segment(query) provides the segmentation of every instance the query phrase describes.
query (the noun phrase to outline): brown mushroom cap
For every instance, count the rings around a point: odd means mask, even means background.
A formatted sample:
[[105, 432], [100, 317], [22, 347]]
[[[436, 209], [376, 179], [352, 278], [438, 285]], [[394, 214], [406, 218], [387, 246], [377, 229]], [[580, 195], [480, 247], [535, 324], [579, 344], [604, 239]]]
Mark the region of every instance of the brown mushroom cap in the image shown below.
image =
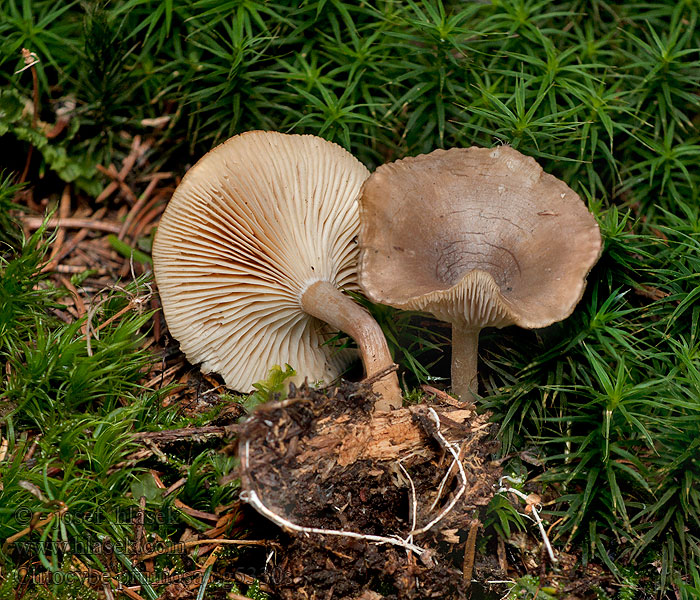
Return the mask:
[[507, 146], [491, 149], [477, 148], [442, 150], [381, 166], [365, 183], [361, 200], [361, 251], [360, 284], [372, 300], [401, 308], [429, 311], [451, 322], [460, 318], [477, 327], [515, 325], [530, 328], [545, 327], [570, 315], [583, 293], [586, 276], [600, 254], [601, 240], [597, 223], [577, 194], [564, 183], [543, 171], [536, 161]]
[[601, 252], [601, 239], [597, 222], [576, 193], [563, 182], [544, 172], [535, 160], [507, 146], [490, 149], [476, 148], [442, 150], [380, 166], [364, 184], [360, 204], [361, 226], [360, 285], [371, 300], [400, 308], [428, 311], [462, 329], [477, 331], [484, 327], [501, 327], [514, 324], [527, 328], [541, 328], [568, 317], [583, 294], [585, 278]]
[[221, 373], [229, 387], [248, 392], [254, 382], [265, 378], [271, 365], [289, 363], [297, 370], [298, 378], [331, 380], [338, 376], [352, 355], [324, 345], [332, 329], [300, 308], [303, 291], [320, 280], [340, 289], [357, 290], [356, 277], [358, 215], [357, 198], [368, 171], [356, 158], [339, 146], [311, 135], [289, 135], [273, 132], [254, 131], [234, 137], [215, 148], [190, 169], [175, 192], [160, 223], [153, 248], [154, 270], [168, 327], [191, 362], [202, 363], [203, 370]]

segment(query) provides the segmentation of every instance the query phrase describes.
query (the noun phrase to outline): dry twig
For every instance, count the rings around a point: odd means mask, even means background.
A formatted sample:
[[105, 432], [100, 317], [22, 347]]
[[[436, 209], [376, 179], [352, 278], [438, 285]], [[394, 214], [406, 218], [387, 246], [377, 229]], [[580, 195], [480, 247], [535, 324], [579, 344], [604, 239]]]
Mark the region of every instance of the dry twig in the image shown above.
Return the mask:
[[[52, 249], [47, 264], [42, 267], [41, 272], [51, 271], [56, 266], [57, 262], [55, 258], [61, 249], [64, 243], [66, 234], [65, 228], [60, 227], [53, 242]], [[59, 221], [69, 218], [70, 212], [70, 186], [66, 183], [61, 198], [59, 208]]]
[[171, 176], [171, 173], [156, 173], [151, 180], [144, 191], [141, 195], [138, 200], [131, 208], [118, 234], [118, 239], [123, 240], [126, 235], [129, 231], [134, 220], [142, 209], [146, 210], [145, 206], [148, 202], [150, 197], [160, 180]]
[[[72, 237], [70, 241], [62, 246], [62, 247], [53, 258], [53, 261], [57, 264], [74, 250], [87, 236], [91, 230], [89, 227], [83, 227]], [[102, 207], [94, 212], [92, 216], [89, 220], [92, 222], [99, 222], [107, 211], [107, 207]]]
[[473, 572], [476, 548], [476, 540], [480, 522], [475, 518], [471, 523], [465, 546], [463, 568], [463, 576], [466, 586], [470, 587]]
[[84, 228], [113, 233], [117, 233], [121, 230], [121, 225], [102, 220], [78, 218], [72, 218], [58, 219], [54, 218], [46, 220], [39, 217], [26, 217], [22, 219], [23, 225], [31, 230], [40, 229], [45, 223], [48, 228]]
[[135, 557], [132, 562], [135, 564], [154, 558], [163, 554], [171, 554], [177, 552], [181, 552], [187, 549], [203, 545], [221, 545], [244, 546], [266, 546], [275, 545], [274, 543], [266, 540], [250, 540], [242, 539], [238, 540], [226, 539], [204, 539], [200, 540], [193, 540], [174, 544], [150, 553]]

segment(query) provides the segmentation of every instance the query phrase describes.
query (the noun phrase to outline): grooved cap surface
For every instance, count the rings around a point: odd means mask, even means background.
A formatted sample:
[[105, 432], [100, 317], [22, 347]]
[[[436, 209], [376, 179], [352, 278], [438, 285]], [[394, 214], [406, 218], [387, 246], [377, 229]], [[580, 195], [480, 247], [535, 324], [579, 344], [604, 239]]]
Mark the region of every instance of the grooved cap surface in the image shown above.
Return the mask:
[[585, 278], [601, 253], [601, 239], [597, 222], [578, 195], [563, 182], [544, 172], [536, 161], [507, 146], [489, 149], [476, 147], [441, 150], [383, 165], [365, 182], [360, 202], [361, 228], [360, 285], [371, 300], [401, 308], [431, 312], [443, 320], [476, 328], [516, 324], [528, 328], [541, 328], [568, 317], [583, 294]]
[[356, 289], [358, 213], [357, 198], [369, 171], [342, 147], [315, 136], [253, 131], [233, 137], [209, 152], [182, 179], [161, 220], [153, 247], [154, 271], [169, 329], [191, 363], [202, 363], [202, 370], [220, 372], [229, 387], [248, 392], [254, 382], [265, 378], [271, 365], [290, 363], [297, 371], [299, 381], [306, 377], [330, 381], [340, 373], [352, 355], [322, 345], [328, 338], [328, 327], [302, 311], [299, 300], [306, 286], [323, 279], [342, 289]]

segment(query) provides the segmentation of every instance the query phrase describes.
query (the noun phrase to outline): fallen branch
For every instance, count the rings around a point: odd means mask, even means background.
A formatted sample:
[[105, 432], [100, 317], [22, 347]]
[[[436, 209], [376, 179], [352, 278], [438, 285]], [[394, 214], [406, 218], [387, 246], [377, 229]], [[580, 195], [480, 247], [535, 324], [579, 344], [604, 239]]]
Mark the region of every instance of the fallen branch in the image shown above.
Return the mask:
[[103, 268], [95, 269], [91, 268], [87, 266], [79, 265], [68, 265], [58, 264], [51, 267], [50, 271], [54, 272], [72, 274], [79, 274], [84, 273], [88, 271], [94, 272], [95, 275], [107, 275], [107, 270]]
[[[414, 536], [427, 533], [455, 510], [469, 488], [469, 479], [462, 461], [462, 449], [473, 439], [480, 439], [484, 417], [478, 417], [473, 410], [448, 407], [433, 408], [422, 405], [399, 409], [389, 412], [374, 412], [370, 418], [358, 419], [356, 413], [344, 413], [320, 417], [309, 431], [295, 425], [305, 412], [303, 395], [260, 407], [242, 428], [239, 447], [241, 486], [240, 498], [283, 529], [299, 533], [342, 537], [403, 548], [419, 557], [425, 564], [433, 564], [429, 549], [414, 543]], [[374, 465], [378, 476], [387, 471], [379, 465], [397, 464], [409, 483], [411, 490], [409, 513], [411, 527], [405, 536], [361, 533], [344, 527], [336, 529], [303, 525], [282, 514], [287, 508], [281, 509], [265, 498], [265, 486], [272, 483], [276, 494], [284, 493], [273, 483], [281, 478], [298, 481], [307, 478], [317, 481], [335, 473], [331, 480], [336, 482], [344, 468], [355, 464]], [[435, 440], [450, 459], [447, 473], [455, 469], [459, 476], [459, 485], [445, 505], [435, 514], [435, 506], [427, 510], [428, 523], [417, 529], [418, 501], [413, 480], [404, 464], [419, 464], [432, 459], [439, 452], [435, 447]], [[274, 449], [267, 455], [269, 433], [265, 434], [265, 428], [274, 432]], [[285, 470], [278, 458], [290, 461], [291, 471]], [[326, 397], [329, 402], [334, 400], [335, 391]], [[251, 461], [251, 447], [255, 452], [254, 465]], [[288, 416], [293, 407], [298, 417]], [[351, 404], [354, 393], [345, 395]]]
[[476, 540], [480, 522], [475, 518], [471, 523], [467, 539], [465, 543], [464, 559], [463, 564], [463, 576], [467, 589], [471, 584], [471, 580], [474, 568], [475, 555], [476, 551]]
[[[259, 406], [238, 429], [240, 499], [295, 538], [280, 554], [285, 573], [277, 588], [282, 598], [299, 598], [297, 577], [303, 578], [309, 560], [322, 563], [326, 555], [347, 577], [359, 576], [363, 556], [373, 556], [372, 569], [389, 578], [402, 569], [414, 569], [415, 578], [397, 580], [397, 586], [421, 587], [424, 582], [436, 598], [443, 587], [432, 578], [444, 579], [454, 589], [464, 590], [463, 572], [470, 573], [469, 546], [462, 574], [446, 566], [443, 542], [453, 545], [459, 542], [458, 533], [472, 522], [477, 511], [492, 498], [502, 469], [490, 460], [495, 445], [488, 413], [479, 415], [471, 408], [437, 405], [416, 405], [385, 412], [373, 411], [375, 396], [365, 381], [358, 384], [342, 382], [335, 386], [319, 390], [304, 385], [291, 388], [287, 400]], [[310, 598], [314, 580], [300, 585]], [[392, 571], [383, 570], [384, 556]], [[443, 498], [431, 506], [436, 493]], [[475, 543], [477, 524], [470, 540]], [[348, 598], [365, 598], [352, 593]], [[437, 491], [442, 478], [442, 493]]]
[[[42, 268], [42, 272], [48, 271], [58, 263], [55, 258], [63, 246], [66, 234], [65, 228], [61, 227], [55, 237], [47, 264]], [[71, 199], [70, 192], [70, 185], [66, 183], [61, 197], [59, 209], [59, 221], [70, 217], [70, 203]]]

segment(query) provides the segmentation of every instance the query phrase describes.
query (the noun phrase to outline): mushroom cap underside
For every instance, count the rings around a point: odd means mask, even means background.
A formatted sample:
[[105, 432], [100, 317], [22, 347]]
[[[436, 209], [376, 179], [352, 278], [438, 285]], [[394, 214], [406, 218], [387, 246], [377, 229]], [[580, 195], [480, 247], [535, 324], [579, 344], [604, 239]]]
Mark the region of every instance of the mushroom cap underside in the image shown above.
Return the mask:
[[353, 354], [325, 345], [331, 333], [329, 326], [301, 311], [300, 299], [305, 287], [318, 280], [327, 281], [341, 289], [356, 289], [358, 213], [357, 198], [368, 171], [356, 158], [339, 146], [315, 136], [255, 131], [235, 136], [212, 150], [190, 169], [175, 192], [161, 220], [153, 247], [154, 270], [168, 327], [191, 363], [202, 363], [202, 370], [219, 372], [229, 387], [248, 392], [254, 382], [265, 378], [272, 365], [291, 364], [297, 371], [297, 382], [305, 379], [330, 381], [339, 375]]
[[477, 148], [442, 150], [380, 166], [364, 184], [360, 204], [361, 228], [360, 285], [371, 300], [400, 308], [427, 311], [445, 320], [479, 328], [515, 324], [529, 328], [544, 327], [569, 316], [583, 294], [586, 276], [597, 260], [601, 250], [601, 239], [597, 222], [576, 193], [563, 182], [544, 172], [536, 161], [507, 146], [490, 149]]

